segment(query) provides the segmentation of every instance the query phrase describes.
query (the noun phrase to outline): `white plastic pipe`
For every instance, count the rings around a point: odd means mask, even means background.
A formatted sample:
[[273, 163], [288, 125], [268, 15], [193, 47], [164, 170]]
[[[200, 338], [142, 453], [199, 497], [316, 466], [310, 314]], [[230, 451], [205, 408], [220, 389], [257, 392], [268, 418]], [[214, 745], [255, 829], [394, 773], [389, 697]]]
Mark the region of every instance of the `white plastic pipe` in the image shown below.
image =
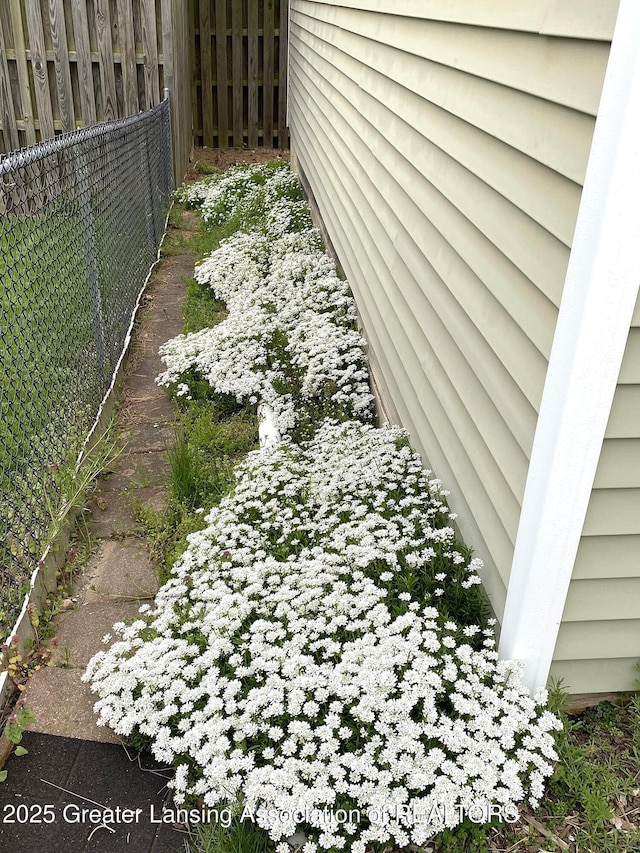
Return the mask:
[[259, 441], [261, 450], [277, 445], [281, 440], [279, 432], [276, 427], [274, 421], [272, 408], [269, 404], [262, 402], [258, 404], [257, 410], [259, 425]]

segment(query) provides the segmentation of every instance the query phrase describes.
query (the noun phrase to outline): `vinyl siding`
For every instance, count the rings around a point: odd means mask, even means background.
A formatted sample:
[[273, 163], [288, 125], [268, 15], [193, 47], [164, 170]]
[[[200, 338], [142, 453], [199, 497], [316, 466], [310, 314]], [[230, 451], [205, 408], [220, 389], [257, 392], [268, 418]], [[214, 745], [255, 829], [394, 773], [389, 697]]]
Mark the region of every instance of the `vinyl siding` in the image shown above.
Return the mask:
[[[483, 580], [499, 619], [502, 614], [531, 448], [617, 9], [616, 0], [579, 3], [458, 0], [445, 4], [431, 0], [409, 0], [400, 5], [389, 0], [291, 0], [289, 119], [293, 148], [316, 199], [327, 230], [356, 297], [364, 327], [397, 412], [429, 466], [444, 481], [463, 536], [485, 562]], [[619, 429], [631, 429], [618, 411]]]
[[[584, 660], [576, 659], [568, 661], [561, 660], [552, 664], [549, 678], [556, 681], [562, 678], [563, 686], [572, 694], [593, 694], [618, 692], [624, 689], [619, 686], [629, 682], [629, 661], [622, 659], [607, 659], [598, 655], [594, 658]], [[629, 637], [637, 635], [639, 626], [636, 622], [635, 626], [628, 625]]]
[[[640, 299], [636, 306], [593, 487], [555, 652], [554, 671], [562, 673], [567, 685], [573, 678], [578, 686], [571, 683], [572, 692], [600, 692], [636, 689], [638, 673], [636, 665], [640, 657]], [[587, 659], [606, 659], [612, 670], [596, 667], [589, 679], [589, 688], [581, 689], [588, 671], [584, 664]], [[616, 673], [615, 688], [610, 686], [613, 682], [612, 672]]]

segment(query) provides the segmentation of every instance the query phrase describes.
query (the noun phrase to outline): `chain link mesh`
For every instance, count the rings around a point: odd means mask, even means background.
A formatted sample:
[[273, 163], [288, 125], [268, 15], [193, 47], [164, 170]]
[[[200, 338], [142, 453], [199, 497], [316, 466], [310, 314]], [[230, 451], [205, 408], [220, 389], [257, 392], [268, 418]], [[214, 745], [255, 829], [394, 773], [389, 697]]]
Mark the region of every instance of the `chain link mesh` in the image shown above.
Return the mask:
[[123, 349], [137, 299], [158, 251], [173, 188], [169, 103], [167, 99], [156, 108], [127, 119], [78, 131], [0, 158], [0, 633], [7, 634], [22, 605], [24, 587], [42, 554], [51, 525], [51, 509], [60, 502], [61, 472], [73, 463], [93, 423]]

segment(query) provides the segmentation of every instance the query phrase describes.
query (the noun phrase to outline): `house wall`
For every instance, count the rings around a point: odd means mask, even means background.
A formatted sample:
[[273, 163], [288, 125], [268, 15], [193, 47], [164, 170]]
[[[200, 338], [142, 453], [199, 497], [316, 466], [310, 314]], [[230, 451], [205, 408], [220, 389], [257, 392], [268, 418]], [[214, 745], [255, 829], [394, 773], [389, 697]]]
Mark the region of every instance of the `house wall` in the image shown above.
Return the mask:
[[[293, 149], [313, 192], [331, 240], [354, 291], [371, 348], [392, 404], [425, 460], [447, 486], [462, 535], [485, 562], [484, 581], [498, 619], [502, 615], [535, 428], [618, 5], [617, 0], [502, 2], [407, 0], [400, 7], [391, 0], [291, 0], [289, 120]], [[627, 595], [635, 583], [631, 537], [640, 534], [632, 508], [640, 479], [624, 461], [631, 442], [640, 442], [639, 420], [625, 409], [637, 396], [639, 355], [634, 328], [614, 406], [557, 650], [556, 676], [571, 662], [584, 659], [580, 638], [590, 623], [584, 595], [596, 605], [606, 587], [611, 604], [599, 625], [620, 619], [623, 607], [613, 587], [621, 582]], [[618, 631], [603, 631], [597, 656], [592, 650], [588, 666], [625, 642]], [[619, 579], [608, 581], [610, 563], [622, 565], [628, 559]], [[623, 504], [630, 519], [626, 527], [617, 517]]]
[[637, 689], [638, 672], [636, 665], [640, 659], [640, 297], [635, 310], [595, 478], [556, 646], [551, 672], [552, 678], [562, 678], [572, 693], [603, 692]]

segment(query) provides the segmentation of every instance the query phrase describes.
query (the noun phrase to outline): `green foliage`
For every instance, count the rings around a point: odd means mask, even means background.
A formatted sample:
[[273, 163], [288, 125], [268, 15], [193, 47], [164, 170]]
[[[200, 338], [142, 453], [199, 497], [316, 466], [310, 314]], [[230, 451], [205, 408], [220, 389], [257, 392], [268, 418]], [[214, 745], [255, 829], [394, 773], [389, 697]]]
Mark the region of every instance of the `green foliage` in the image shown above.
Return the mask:
[[162, 255], [165, 257], [183, 255], [191, 255], [195, 261], [201, 260], [219, 247], [221, 241], [235, 233], [238, 228], [238, 222], [226, 221], [216, 226], [208, 225], [199, 218], [194, 230], [187, 230], [185, 213], [188, 208], [186, 204], [176, 200], [171, 209], [168, 222], [169, 226], [162, 245]]
[[[8, 741], [15, 745], [14, 754], [19, 757], [26, 755], [28, 751], [24, 746], [20, 745], [25, 729], [35, 721], [35, 717], [32, 711], [26, 704], [24, 697], [19, 699], [15, 709], [8, 719], [4, 729], [4, 734]], [[6, 781], [8, 775], [8, 771], [4, 769], [0, 771], [0, 782]]]
[[205, 824], [198, 827], [192, 840], [191, 853], [273, 853], [275, 846], [264, 830], [250, 821], [234, 820], [229, 827], [224, 826], [222, 822]]
[[[112, 422], [84, 453], [79, 463], [78, 456], [82, 443], [79, 435], [74, 453], [58, 464], [53, 465], [38, 474], [35, 463], [28, 476], [14, 477], [12, 503], [5, 507], [0, 499], [0, 510], [11, 523], [11, 529], [7, 534], [7, 541], [16, 564], [23, 567], [21, 573], [14, 574], [21, 599], [30, 589], [29, 574], [49, 543], [55, 541], [69, 517], [80, 514], [85, 506], [87, 495], [97, 477], [108, 472], [122, 451]], [[0, 617], [0, 638], [5, 637], [16, 614], [8, 607]], [[34, 519], [35, 510], [31, 500], [34, 494], [38, 494], [40, 515], [36, 523]], [[22, 520], [23, 516], [31, 519], [29, 525]], [[0, 494], [7, 493], [0, 482]], [[5, 576], [12, 570], [4, 566]], [[7, 552], [0, 549], [0, 558]], [[23, 495], [18, 492], [19, 487], [25, 491]]]
[[19, 702], [19, 706], [15, 713], [10, 716], [4, 731], [5, 735], [10, 742], [17, 745], [21, 742], [25, 729], [35, 721], [35, 716], [29, 707], [23, 704], [21, 707]]
[[[620, 703], [602, 702], [578, 714], [570, 713], [568, 695], [561, 683], [554, 683], [550, 690], [549, 705], [560, 717], [564, 727], [556, 735], [556, 747], [559, 757], [554, 774], [549, 783], [547, 798], [535, 817], [551, 835], [542, 849], [558, 849], [553, 840], [568, 826], [576, 851], [591, 850], [601, 853], [640, 850], [640, 830], [637, 819], [637, 809], [640, 802], [638, 771], [640, 764], [640, 697], [620, 697]], [[514, 846], [513, 833], [504, 835], [504, 847]]]
[[169, 500], [166, 508], [162, 512], [138, 504], [136, 511], [136, 517], [146, 535], [162, 581], [166, 580], [172, 567], [186, 547], [188, 535], [203, 528], [203, 510], [208, 510], [219, 502], [233, 485], [236, 461], [259, 444], [256, 417], [245, 409], [229, 412], [216, 401], [206, 400], [183, 401], [178, 418], [176, 443], [168, 450], [169, 472]]
[[201, 174], [208, 175], [218, 175], [221, 173], [219, 168], [213, 165], [206, 163], [202, 161], [196, 161], [193, 168]]
[[490, 853], [489, 840], [489, 835], [491, 824], [476, 824], [467, 818], [454, 828], [445, 830], [437, 836], [437, 847], [438, 853]]
[[210, 288], [206, 285], [202, 284], [192, 278], [187, 281], [187, 289], [185, 302], [183, 306], [184, 324], [184, 332], [189, 333], [199, 331], [217, 324], [224, 315], [225, 309], [224, 304], [215, 298]]

